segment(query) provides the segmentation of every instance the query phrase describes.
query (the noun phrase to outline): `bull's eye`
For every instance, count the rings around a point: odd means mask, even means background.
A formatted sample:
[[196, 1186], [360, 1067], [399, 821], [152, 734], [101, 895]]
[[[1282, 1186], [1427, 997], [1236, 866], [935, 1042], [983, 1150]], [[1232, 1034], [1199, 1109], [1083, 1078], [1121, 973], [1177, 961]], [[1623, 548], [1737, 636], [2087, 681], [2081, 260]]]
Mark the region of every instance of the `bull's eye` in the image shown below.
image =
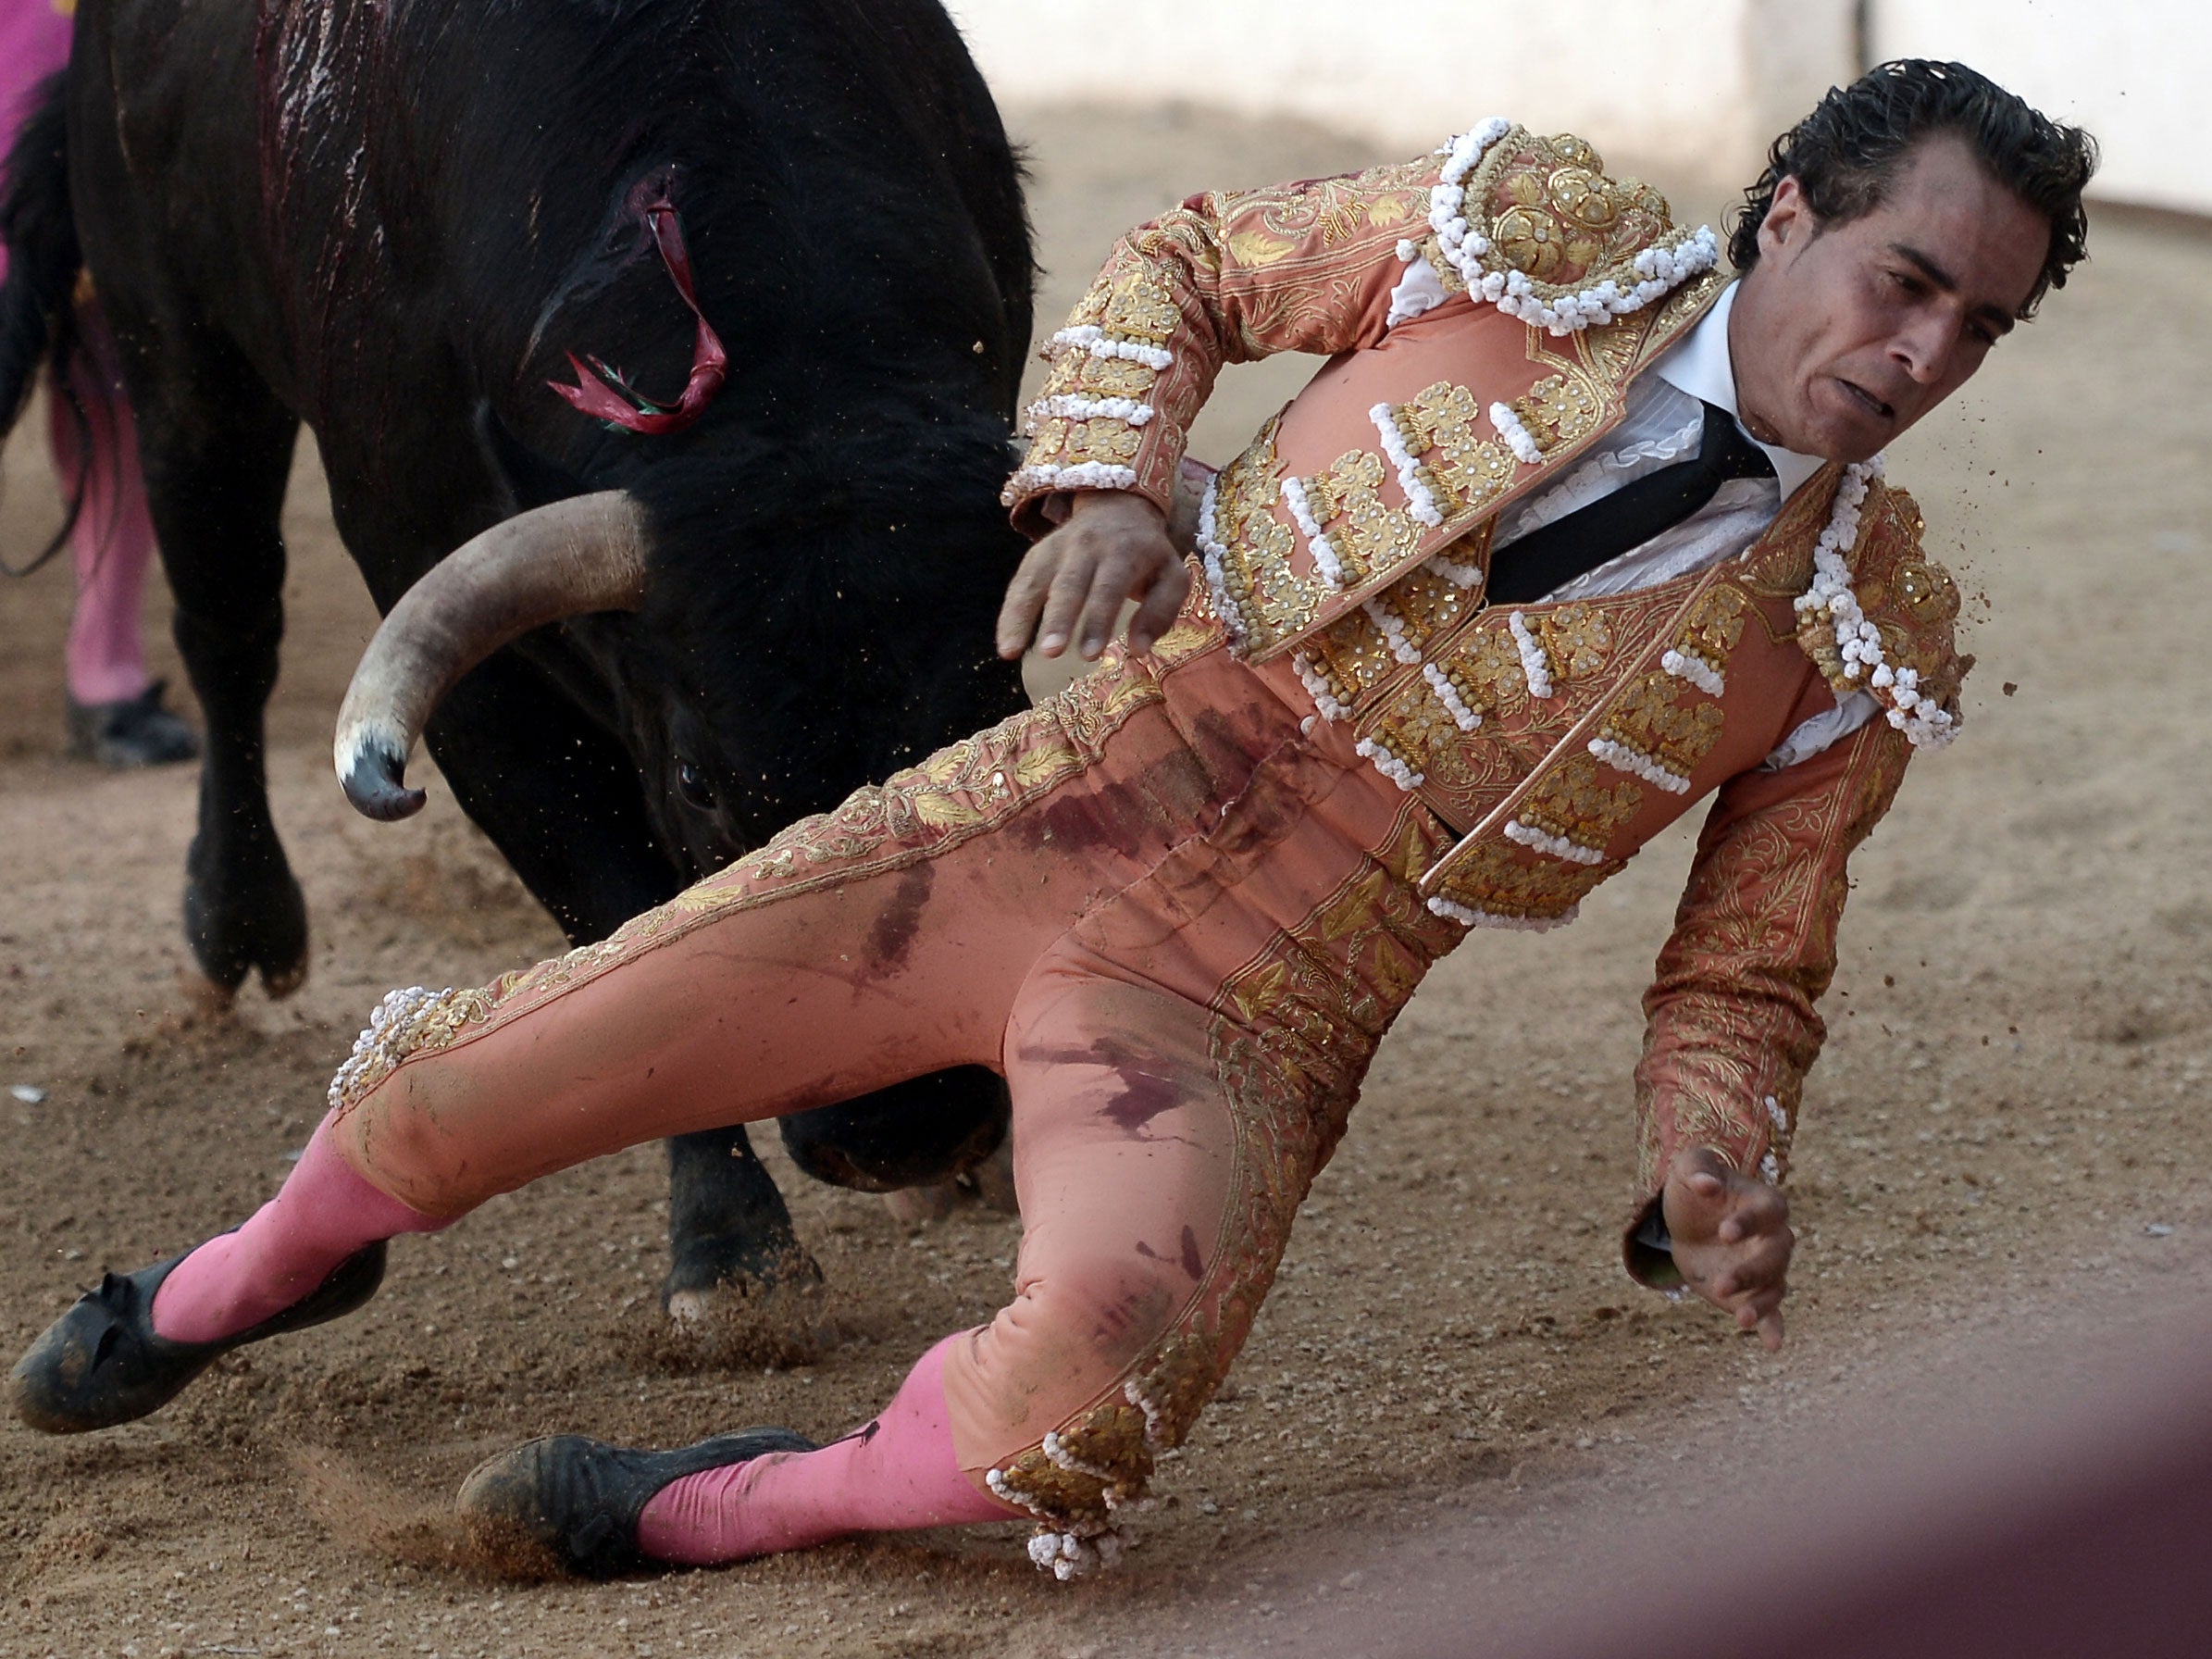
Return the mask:
[[690, 805], [702, 811], [712, 811], [715, 804], [714, 792], [704, 774], [690, 761], [679, 758], [677, 769], [677, 783], [679, 793]]

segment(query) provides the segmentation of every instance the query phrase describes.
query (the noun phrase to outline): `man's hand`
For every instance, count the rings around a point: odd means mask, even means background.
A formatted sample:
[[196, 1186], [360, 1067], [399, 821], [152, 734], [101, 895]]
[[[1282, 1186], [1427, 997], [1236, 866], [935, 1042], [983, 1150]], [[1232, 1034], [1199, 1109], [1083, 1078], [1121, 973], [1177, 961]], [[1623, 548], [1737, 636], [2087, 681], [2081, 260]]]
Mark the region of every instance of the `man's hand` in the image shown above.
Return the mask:
[[997, 625], [997, 647], [1004, 658], [1019, 657], [1033, 641], [1043, 657], [1058, 656], [1074, 636], [1083, 659], [1095, 660], [1103, 652], [1124, 600], [1139, 602], [1127, 633], [1133, 652], [1147, 651], [1173, 624], [1188, 587], [1188, 575], [1159, 510], [1142, 496], [1120, 491], [1085, 491], [1075, 493], [1070, 518], [1034, 544], [1011, 582]]
[[1757, 1330], [1769, 1352], [1779, 1352], [1783, 1341], [1783, 1304], [1795, 1236], [1787, 1223], [1788, 1203], [1780, 1191], [1734, 1169], [1709, 1148], [1684, 1148], [1672, 1159], [1662, 1193], [1662, 1211], [1672, 1243], [1673, 1259], [1686, 1284], [1698, 1295], [1734, 1315], [1741, 1329]]

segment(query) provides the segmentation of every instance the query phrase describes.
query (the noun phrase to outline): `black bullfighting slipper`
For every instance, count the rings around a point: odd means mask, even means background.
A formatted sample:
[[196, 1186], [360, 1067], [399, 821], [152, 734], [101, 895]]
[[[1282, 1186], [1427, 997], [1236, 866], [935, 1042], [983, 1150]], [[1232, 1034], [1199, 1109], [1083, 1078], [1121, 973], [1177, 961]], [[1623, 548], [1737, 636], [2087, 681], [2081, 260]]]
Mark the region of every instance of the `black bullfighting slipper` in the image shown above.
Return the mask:
[[335, 1319], [366, 1304], [381, 1283], [387, 1247], [380, 1240], [346, 1257], [308, 1296], [238, 1334], [209, 1342], [175, 1341], [157, 1335], [151, 1321], [155, 1294], [183, 1254], [124, 1277], [109, 1273], [48, 1328], [17, 1364], [9, 1378], [9, 1399], [19, 1417], [34, 1429], [59, 1434], [101, 1429], [145, 1416], [168, 1402], [220, 1356], [249, 1343]]
[[640, 1517], [653, 1494], [683, 1477], [743, 1463], [767, 1453], [818, 1450], [815, 1443], [786, 1428], [759, 1428], [715, 1436], [689, 1447], [662, 1452], [626, 1449], [576, 1435], [543, 1437], [501, 1453], [478, 1467], [464, 1483], [457, 1503], [465, 1521], [511, 1527], [553, 1553], [566, 1570], [586, 1578], [607, 1578], [645, 1564], [637, 1541]]

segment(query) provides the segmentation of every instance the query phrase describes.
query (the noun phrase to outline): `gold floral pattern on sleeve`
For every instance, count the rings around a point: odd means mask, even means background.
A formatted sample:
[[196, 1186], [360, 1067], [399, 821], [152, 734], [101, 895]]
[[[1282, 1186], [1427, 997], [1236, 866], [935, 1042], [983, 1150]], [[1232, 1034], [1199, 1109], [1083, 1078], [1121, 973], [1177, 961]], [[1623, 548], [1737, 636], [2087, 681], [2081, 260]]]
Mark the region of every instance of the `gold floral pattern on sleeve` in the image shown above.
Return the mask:
[[1826, 1032], [1814, 1005], [1835, 970], [1837, 926], [1847, 892], [1846, 860], [1891, 805], [1911, 752], [1906, 738], [1877, 721], [1829, 750], [1783, 772], [1742, 774], [1722, 789], [1709, 815], [1678, 914], [1645, 1001], [1648, 1029], [1635, 1079], [1639, 1135], [1638, 1206], [1648, 1202], [1677, 1148], [1710, 1145], [1739, 1168], [1783, 1179], [1804, 1080]]
[[[1080, 488], [1129, 488], [1168, 511], [1189, 426], [1223, 365], [1288, 351], [1331, 355], [1381, 339], [1389, 290], [1398, 279], [1398, 241], [1423, 214], [1437, 163], [1431, 157], [1348, 176], [1252, 191], [1199, 195], [1123, 238], [1070, 319], [1041, 349], [1053, 368], [1037, 408], [1030, 449], [1003, 493], [1019, 524], [1035, 534], [1044, 527], [1035, 504], [1055, 491]], [[1105, 405], [1071, 416], [1071, 404]]]

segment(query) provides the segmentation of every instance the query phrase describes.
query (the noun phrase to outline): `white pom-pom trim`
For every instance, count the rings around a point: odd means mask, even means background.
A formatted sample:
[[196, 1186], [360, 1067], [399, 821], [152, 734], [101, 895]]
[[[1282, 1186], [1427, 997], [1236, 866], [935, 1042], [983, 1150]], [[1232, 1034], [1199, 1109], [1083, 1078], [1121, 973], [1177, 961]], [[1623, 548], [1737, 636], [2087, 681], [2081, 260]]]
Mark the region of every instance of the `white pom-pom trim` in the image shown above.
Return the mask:
[[1012, 477], [1007, 487], [1008, 495], [1017, 497], [1036, 490], [1127, 490], [1136, 487], [1137, 472], [1130, 467], [1096, 462], [1086, 462], [1074, 465], [1045, 464], [1022, 468]]
[[1241, 644], [1249, 633], [1248, 622], [1239, 604], [1228, 592], [1224, 572], [1229, 549], [1219, 540], [1217, 518], [1219, 473], [1210, 476], [1201, 496], [1196, 537], [1196, 541], [1213, 608], [1234, 642]]
[[1509, 627], [1514, 641], [1530, 696], [1535, 699], [1549, 699], [1554, 692], [1548, 662], [1542, 647], [1526, 624], [1522, 611], [1515, 610], [1509, 616]]
[[1591, 740], [1587, 746], [1588, 752], [1608, 766], [1643, 780], [1671, 793], [1686, 794], [1691, 787], [1691, 780], [1668, 768], [1653, 758], [1615, 741], [1601, 738]]
[[1039, 356], [1049, 362], [1070, 351], [1083, 351], [1099, 359], [1132, 361], [1157, 371], [1165, 371], [1174, 361], [1171, 351], [1148, 343], [1111, 337], [1100, 324], [1086, 324], [1064, 328], [1055, 332], [1039, 351]]
[[1318, 574], [1325, 585], [1333, 591], [1340, 591], [1343, 585], [1344, 568], [1333, 545], [1322, 530], [1312, 512], [1303, 480], [1295, 475], [1284, 477], [1280, 487], [1282, 498], [1301, 532], [1305, 537]]
[[1709, 695], [1717, 698], [1724, 694], [1725, 676], [1700, 657], [1684, 654], [1671, 648], [1660, 658], [1660, 667], [1668, 674], [1685, 680]]
[[1422, 469], [1390, 404], [1378, 402], [1369, 412], [1371, 420], [1376, 429], [1383, 447], [1392, 462], [1413, 518], [1430, 528], [1441, 527], [1444, 518], [1434, 493], [1421, 476]]
[[1422, 663], [1422, 654], [1410, 639], [1403, 620], [1389, 607], [1381, 595], [1363, 602], [1362, 609], [1384, 635], [1394, 656], [1399, 663], [1410, 666]]
[[1332, 721], [1338, 721], [1347, 717], [1349, 711], [1334, 694], [1327, 681], [1304, 653], [1297, 653], [1292, 657], [1293, 667], [1322, 717]]
[[1434, 896], [1425, 902], [1431, 913], [1468, 927], [1531, 932], [1546, 932], [1570, 924], [1579, 917], [1579, 903], [1555, 917], [1514, 915], [1463, 905], [1442, 896]]
[[1084, 420], [1098, 418], [1119, 420], [1132, 427], [1143, 427], [1157, 416], [1154, 406], [1132, 398], [1119, 396], [1100, 398], [1076, 394], [1054, 394], [1029, 405], [1027, 428], [1031, 432], [1042, 420], [1053, 418]]
[[1372, 738], [1361, 739], [1355, 746], [1356, 753], [1371, 761], [1379, 771], [1404, 791], [1410, 792], [1425, 782], [1425, 775], [1413, 770], [1408, 763]]
[[1812, 585], [1794, 604], [1798, 613], [1821, 615], [1833, 626], [1845, 680], [1860, 680], [1884, 707], [1886, 720], [1918, 747], [1942, 749], [1957, 736], [1958, 720], [1919, 689], [1918, 671], [1886, 663], [1878, 628], [1865, 617], [1853, 587], [1847, 555], [1857, 543], [1864, 498], [1872, 481], [1883, 476], [1883, 457], [1878, 455], [1845, 469], [1830, 520], [1815, 546]]
[[1523, 463], [1534, 465], [1543, 463], [1544, 453], [1531, 433], [1510, 405], [1500, 402], [1489, 405], [1488, 416], [1493, 425], [1516, 457]]
[[1563, 861], [1586, 866], [1593, 866], [1606, 861], [1603, 850], [1584, 847], [1567, 839], [1525, 824], [1517, 819], [1508, 819], [1501, 831], [1507, 839]]
[[1627, 289], [1609, 279], [1579, 293], [1561, 295], [1547, 303], [1536, 295], [1533, 280], [1521, 270], [1490, 271], [1481, 263], [1493, 245], [1469, 224], [1464, 181], [1488, 149], [1511, 130], [1511, 122], [1493, 117], [1447, 145], [1439, 183], [1430, 190], [1429, 223], [1442, 255], [1459, 273], [1471, 296], [1492, 303], [1507, 314], [1557, 335], [1579, 331], [1637, 311], [1718, 263], [1720, 243], [1709, 227], [1701, 227], [1673, 245], [1645, 248], [1635, 257], [1633, 269], [1639, 280]]
[[1423, 666], [1423, 676], [1441, 704], [1452, 717], [1459, 730], [1464, 732], [1472, 732], [1480, 727], [1482, 719], [1481, 713], [1469, 707], [1448, 678], [1437, 665], [1430, 663]]

